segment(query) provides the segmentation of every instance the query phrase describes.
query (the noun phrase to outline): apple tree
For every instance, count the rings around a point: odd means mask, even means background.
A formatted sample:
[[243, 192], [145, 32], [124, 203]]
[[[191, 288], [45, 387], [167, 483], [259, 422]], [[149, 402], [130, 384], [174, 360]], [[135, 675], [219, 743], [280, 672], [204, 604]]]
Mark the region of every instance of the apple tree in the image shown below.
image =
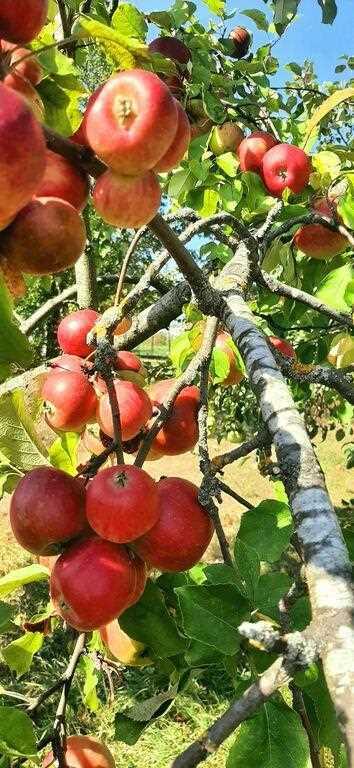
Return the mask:
[[[243, 12], [243, 19], [269, 35], [269, 42], [257, 48], [247, 27], [235, 25], [222, 0], [206, 0], [212, 19], [203, 26], [195, 3], [178, 0], [168, 9], [144, 13], [132, 4], [94, 0], [4, 0], [0, 5], [0, 164], [2, 187], [0, 206], [0, 493], [10, 499], [10, 522], [15, 539], [28, 554], [27, 566], [7, 572], [0, 580], [1, 659], [13, 674], [13, 689], [0, 689], [0, 747], [2, 768], [39, 759], [46, 765], [113, 768], [114, 760], [107, 745], [91, 736], [68, 732], [66, 714], [79, 672], [84, 674], [84, 703], [97, 710], [101, 680], [124, 665], [151, 666], [155, 693], [115, 716], [115, 740], [135, 746], [139, 762], [139, 736], [171, 707], [194, 677], [210, 667], [230, 677], [236, 694], [225, 713], [171, 762], [174, 768], [191, 768], [207, 759], [233, 732], [227, 767], [291, 765], [295, 768], [354, 767], [354, 600], [352, 587], [353, 523], [349, 513], [336, 516], [311, 437], [332, 427], [347, 438], [347, 467], [353, 466], [354, 153], [351, 126], [353, 57], [343, 56], [331, 82], [319, 83], [312, 61], [286, 63], [290, 78], [280, 86], [274, 45], [294, 19], [299, 2], [277, 2]], [[259, 470], [274, 483], [274, 491], [256, 507], [224, 482], [223, 469], [256, 451]], [[181, 317], [183, 330], [172, 340], [170, 369], [148, 382], [149, 373], [133, 349]], [[58, 636], [65, 647], [67, 669], [36, 695], [23, 695], [15, 678], [31, 680], [45, 652], [55, 657]], [[22, 586], [35, 591], [37, 581], [49, 586], [35, 616], [17, 615], [12, 597]], [[199, 456], [200, 487], [175, 474], [173, 457], [195, 450]], [[220, 513], [225, 493], [246, 509], [231, 541], [226, 535]], [[229, 432], [243, 437], [232, 450], [211, 456], [209, 437]], [[156, 482], [149, 471], [150, 462], [170, 456], [170, 474]], [[337, 11], [334, 0], [321, 4], [324, 23], [332, 23]], [[208, 562], [208, 547], [214, 535], [220, 548], [218, 561]], [[50, 701], [55, 717], [43, 718]]]

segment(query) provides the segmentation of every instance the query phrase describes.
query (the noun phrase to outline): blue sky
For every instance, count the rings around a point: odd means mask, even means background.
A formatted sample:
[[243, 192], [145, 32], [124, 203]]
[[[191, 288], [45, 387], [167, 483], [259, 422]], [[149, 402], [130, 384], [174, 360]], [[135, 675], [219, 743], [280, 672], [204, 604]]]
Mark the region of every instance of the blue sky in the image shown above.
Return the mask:
[[[333, 25], [325, 25], [321, 23], [321, 10], [316, 0], [301, 0], [299, 8], [298, 19], [287, 31], [284, 36], [274, 48], [274, 55], [284, 64], [290, 61], [296, 61], [300, 63], [306, 58], [312, 59], [315, 63], [317, 72], [320, 80], [332, 80], [334, 76], [334, 68], [338, 61], [338, 57], [343, 54], [354, 55], [354, 0], [337, 0], [338, 13]], [[227, 9], [229, 13], [236, 8], [238, 12], [230, 26], [237, 24], [248, 27], [254, 35], [256, 46], [268, 40], [269, 36], [257, 30], [253, 22], [246, 17], [241, 15], [240, 11], [253, 8], [258, 8], [267, 13], [267, 5], [261, 0], [241, 0], [236, 4], [227, 0]], [[145, 11], [165, 9], [171, 4], [168, 0], [138, 0], [136, 4], [140, 8]], [[194, 0], [198, 9], [198, 16], [204, 24], [210, 15], [206, 6], [199, 0]]]

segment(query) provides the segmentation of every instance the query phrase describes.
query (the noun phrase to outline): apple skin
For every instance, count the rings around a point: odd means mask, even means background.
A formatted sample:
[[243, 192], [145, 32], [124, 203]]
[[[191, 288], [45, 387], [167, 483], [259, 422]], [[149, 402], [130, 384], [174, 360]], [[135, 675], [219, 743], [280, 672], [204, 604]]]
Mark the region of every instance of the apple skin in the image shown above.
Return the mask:
[[308, 183], [311, 170], [311, 164], [309, 158], [301, 148], [285, 143], [281, 143], [268, 150], [264, 156], [262, 162], [262, 175], [265, 185], [270, 193], [275, 196], [281, 197], [283, 191], [288, 188], [294, 193], [298, 194], [304, 190]]
[[209, 144], [211, 151], [217, 156], [230, 151], [236, 152], [239, 146], [244, 139], [244, 134], [241, 128], [235, 123], [229, 121], [220, 126], [214, 126]]
[[182, 100], [185, 91], [184, 82], [183, 78], [177, 75], [170, 75], [160, 74], [159, 77], [165, 84], [169, 89], [174, 98], [179, 102]]
[[120, 175], [110, 170], [108, 170], [97, 179], [93, 193], [93, 203], [96, 210], [103, 220], [114, 226], [122, 228], [139, 228], [149, 223], [154, 217], [158, 211], [161, 199], [161, 191], [159, 183], [154, 173], [150, 171], [140, 176], [126, 176]]
[[225, 387], [237, 384], [244, 379], [244, 374], [237, 366], [237, 361], [232, 345], [232, 337], [226, 332], [220, 332], [217, 336], [215, 343], [215, 347], [218, 348], [226, 354], [229, 360], [230, 368], [228, 375], [224, 381], [219, 384], [224, 387]]
[[[9, 65], [16, 65], [14, 71], [23, 78], [29, 81], [34, 86], [39, 84], [43, 76], [43, 70], [38, 60], [34, 54], [30, 55], [31, 52], [28, 48], [18, 47], [16, 45], [5, 40], [1, 40], [0, 45], [0, 49], [4, 58], [8, 61]], [[19, 62], [17, 66], [15, 62]]]
[[93, 478], [87, 490], [86, 501], [86, 514], [90, 525], [95, 532], [103, 538], [116, 543], [127, 543], [143, 535], [157, 522], [159, 515], [157, 484], [143, 469], [129, 465], [116, 465], [102, 470]]
[[117, 619], [99, 629], [101, 639], [108, 651], [110, 656], [115, 659], [128, 666], [139, 667], [147, 666], [152, 663], [150, 659], [141, 655], [146, 646], [130, 637], [121, 628]]
[[141, 174], [152, 169], [166, 152], [174, 139], [177, 128], [177, 112], [174, 99], [168, 88], [157, 75], [143, 70], [133, 69], [120, 72], [109, 79], [102, 88], [88, 114], [86, 126], [86, 132], [90, 145], [99, 158], [118, 174], [131, 175]]
[[22, 45], [30, 42], [34, 39], [45, 24], [48, 12], [48, 0], [8, 0], [1, 0], [0, 7], [0, 37], [14, 43]]
[[214, 532], [214, 526], [211, 519], [198, 501], [198, 489], [193, 483], [179, 478], [171, 477], [159, 481], [158, 486], [160, 506], [160, 516], [158, 521], [152, 529], [140, 539], [134, 543], [134, 547], [137, 552], [149, 565], [162, 571], [179, 572], [190, 568], [198, 562], [210, 543]]
[[182, 106], [176, 100], [176, 106], [178, 118], [177, 132], [169, 148], [163, 157], [158, 162], [154, 169], [155, 172], [166, 172], [171, 170], [179, 165], [187, 151], [191, 138], [191, 130], [189, 121], [186, 113]]
[[243, 172], [250, 171], [260, 173], [263, 158], [268, 150], [278, 144], [277, 140], [269, 133], [261, 131], [255, 131], [241, 141], [238, 147], [237, 152], [240, 162], [240, 170]]
[[[151, 417], [152, 413], [152, 406], [151, 401], [147, 393], [140, 387], [136, 384], [130, 381], [116, 380], [114, 384], [119, 406], [122, 434], [122, 440], [126, 441], [130, 440], [136, 436]], [[97, 420], [103, 432], [110, 437], [114, 437], [112, 417], [108, 394], [105, 394], [100, 398], [97, 411]]]
[[28, 106], [20, 96], [11, 89], [0, 83], [0, 174], [1, 182], [0, 221], [9, 223], [19, 210], [25, 206], [35, 193], [44, 173], [46, 148], [42, 130]]
[[[200, 399], [199, 387], [191, 386], [183, 389], [176, 398], [170, 415], [152, 442], [148, 459], [153, 460], [164, 455], [179, 455], [190, 451], [197, 443], [199, 434], [197, 416]], [[175, 379], [168, 379], [154, 383], [148, 390], [152, 403], [157, 406], [161, 405], [175, 383]]]
[[17, 215], [4, 236], [4, 246], [7, 260], [11, 263], [21, 272], [36, 275], [43, 275], [57, 273], [63, 271], [74, 264], [84, 251], [86, 243], [86, 230], [83, 220], [74, 207], [67, 202], [53, 197], [32, 199]]
[[247, 29], [240, 26], [236, 26], [230, 33], [229, 37], [232, 42], [234, 47], [232, 55], [234, 59], [235, 58], [240, 59], [247, 55], [250, 46], [251, 40], [250, 34]]
[[30, 81], [14, 71], [6, 75], [3, 82], [8, 87], [15, 91], [23, 97], [31, 110], [34, 116], [40, 123], [44, 121], [45, 111], [43, 102], [39, 94]]
[[[293, 239], [296, 247], [308, 256], [312, 258], [323, 260], [331, 258], [343, 252], [348, 246], [348, 241], [346, 237], [339, 232], [333, 231], [321, 224], [309, 224], [300, 228], [295, 234]], [[325, 198], [321, 198], [313, 203], [313, 210], [318, 213], [330, 218], [339, 218], [336, 214], [336, 206], [335, 202], [331, 202]]]
[[[114, 363], [114, 370], [118, 372], [119, 378], [123, 380], [131, 381], [142, 387], [144, 385], [147, 374], [147, 372], [139, 357], [130, 351], [122, 350], [117, 353], [115, 362]], [[94, 383], [99, 393], [107, 393], [107, 387], [105, 381], [98, 375]]]
[[55, 374], [64, 370], [83, 374], [83, 367], [86, 366], [90, 367], [90, 361], [85, 362], [82, 358], [76, 355], [66, 354], [64, 353], [51, 361], [50, 367], [47, 375]]
[[274, 347], [278, 351], [283, 355], [288, 358], [292, 359], [296, 358], [296, 354], [294, 349], [290, 343], [283, 339], [276, 337], [272, 336], [268, 336], [268, 340]]
[[87, 357], [91, 353], [93, 348], [88, 345], [86, 339], [87, 335], [92, 329], [97, 322], [100, 316], [94, 309], [81, 309], [73, 312], [63, 318], [59, 324], [57, 331], [57, 338], [59, 346], [64, 353], [77, 356], [83, 358]]
[[191, 58], [191, 53], [188, 47], [181, 41], [175, 37], [167, 36], [162, 36], [151, 41], [149, 45], [149, 51], [152, 53], [157, 53], [178, 63], [185, 66], [187, 65]]
[[65, 543], [79, 536], [88, 527], [85, 512], [85, 490], [76, 479], [57, 469], [51, 467], [43, 466], [34, 468], [21, 479], [12, 496], [10, 510], [10, 519], [12, 530], [17, 541], [25, 549], [37, 555], [51, 555], [56, 554], [62, 550]]
[[[112, 754], [104, 744], [92, 736], [73, 735], [66, 738], [65, 761], [65, 765], [71, 768], [115, 768], [115, 762]], [[52, 750], [44, 758], [42, 764], [42, 768], [48, 768], [54, 764], [55, 760]]]
[[80, 631], [90, 631], [96, 629], [118, 617], [130, 605], [137, 581], [135, 558], [125, 546], [94, 537], [73, 544], [57, 559], [51, 575], [50, 586], [51, 597], [58, 613], [69, 625]]
[[87, 203], [89, 191], [89, 184], [87, 175], [75, 167], [65, 158], [58, 154], [47, 149], [46, 158], [46, 166], [42, 180], [36, 191], [36, 197], [55, 197], [66, 201], [79, 211], [83, 210]]
[[97, 405], [97, 398], [93, 387], [83, 374], [69, 371], [57, 372], [48, 375], [43, 385], [41, 395], [46, 405], [46, 422], [55, 430], [81, 432], [87, 423], [94, 417]]

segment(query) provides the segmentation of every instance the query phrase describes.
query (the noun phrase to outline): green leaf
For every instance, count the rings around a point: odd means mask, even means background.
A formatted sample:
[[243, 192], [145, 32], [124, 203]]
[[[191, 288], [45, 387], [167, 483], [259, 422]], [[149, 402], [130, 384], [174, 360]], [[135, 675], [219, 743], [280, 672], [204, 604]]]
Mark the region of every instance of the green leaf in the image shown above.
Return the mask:
[[182, 169], [174, 173], [171, 178], [169, 182], [168, 189], [168, 196], [174, 198], [182, 200], [187, 193], [194, 187], [195, 183], [195, 178], [189, 169]]
[[201, 217], [207, 217], [212, 215], [216, 213], [218, 205], [220, 199], [218, 191], [213, 189], [207, 188], [203, 190], [202, 199], [202, 203], [197, 209]]
[[80, 109], [80, 102], [86, 92], [81, 86], [77, 79], [69, 76], [65, 77], [57, 77], [53, 76], [44, 79], [39, 85], [38, 90], [44, 104], [45, 110], [44, 120], [47, 125], [65, 136], [70, 136], [80, 123], [82, 119], [82, 115]]
[[132, 638], [139, 641], [148, 646], [155, 655], [160, 658], [168, 658], [184, 651], [185, 647], [185, 640], [179, 633], [175, 622], [167, 610], [162, 593], [153, 582], [148, 581], [143, 595], [137, 603], [126, 611], [120, 617], [119, 622], [122, 629]]
[[255, 173], [249, 171], [242, 174], [242, 185], [244, 190], [244, 194], [242, 202], [242, 214], [246, 221], [251, 220], [256, 217], [266, 214], [270, 208], [274, 206], [274, 198], [269, 195], [266, 190], [260, 177]]
[[231, 152], [227, 152], [216, 157], [216, 162], [219, 167], [223, 170], [226, 175], [232, 178], [236, 176], [238, 171], [239, 166], [239, 162], [235, 155]]
[[155, 11], [149, 13], [149, 19], [151, 22], [164, 29], [173, 29], [173, 21], [172, 17], [168, 12], [164, 11]]
[[216, 15], [221, 16], [222, 16], [225, 10], [225, 0], [203, 0], [204, 4], [208, 7], [210, 11]]
[[143, 14], [133, 5], [126, 3], [121, 3], [113, 14], [111, 23], [113, 28], [123, 35], [129, 37], [129, 36], [137, 38], [141, 40], [145, 40], [148, 28]]
[[351, 184], [347, 189], [343, 197], [340, 201], [338, 207], [338, 213], [343, 220], [344, 224], [350, 229], [354, 229], [354, 184]]
[[311, 620], [311, 612], [310, 603], [308, 598], [302, 595], [291, 607], [289, 613], [292, 626], [294, 630], [299, 631], [303, 631], [309, 624]]
[[263, 614], [277, 620], [279, 619], [279, 615], [278, 604], [281, 598], [284, 597], [289, 590], [292, 583], [292, 579], [287, 574], [279, 572], [271, 572], [260, 576], [256, 590], [255, 597], [255, 607]]
[[206, 113], [208, 117], [216, 123], [222, 123], [225, 118], [225, 108], [219, 98], [207, 88], [203, 88], [202, 93], [203, 106]]
[[348, 284], [350, 284], [354, 278], [354, 270], [349, 261], [328, 273], [321, 281], [318, 290], [313, 294], [316, 298], [328, 305], [334, 309], [344, 312], [347, 312], [347, 303], [345, 297]]
[[317, 0], [319, 5], [322, 10], [322, 23], [327, 24], [332, 24], [337, 14], [337, 6], [335, 0]]
[[39, 632], [28, 632], [5, 647], [1, 651], [3, 658], [12, 671], [14, 671], [18, 677], [24, 674], [30, 669], [34, 654], [39, 651], [43, 643], [43, 634]]
[[14, 362], [25, 367], [29, 366], [32, 361], [32, 352], [27, 338], [21, 331], [13, 317], [13, 304], [7, 289], [0, 269], [0, 364]]
[[0, 452], [3, 463], [7, 460], [12, 467], [22, 473], [29, 471], [35, 466], [48, 464], [46, 449], [36, 430], [29, 406], [25, 400], [24, 391], [16, 390], [11, 394], [5, 395], [0, 398]]
[[204, 644], [211, 646], [221, 653], [227, 655], [234, 655], [239, 648], [240, 638], [237, 632], [238, 625], [249, 615], [249, 604], [241, 595], [237, 588], [231, 585], [205, 585], [180, 587], [175, 590], [178, 598], [184, 630], [188, 637], [198, 641], [202, 640]]
[[173, 703], [178, 690], [178, 683], [167, 691], [149, 698], [136, 704], [129, 709], [117, 714], [115, 720], [115, 735], [116, 739], [130, 745], [135, 744], [142, 732], [148, 725], [159, 717], [166, 713]]
[[78, 433], [66, 432], [52, 443], [48, 451], [50, 463], [55, 467], [64, 471], [68, 474], [75, 476], [77, 472], [78, 460], [77, 451], [80, 437]]
[[81, 38], [92, 38], [102, 47], [119, 69], [127, 69], [132, 68], [138, 63], [140, 58], [148, 60], [151, 59], [147, 46], [134, 36], [127, 36], [109, 26], [91, 18], [81, 16], [78, 22], [75, 32]]
[[173, 365], [177, 372], [181, 372], [186, 364], [195, 353], [191, 344], [191, 340], [188, 332], [185, 332], [180, 335], [172, 339], [170, 347], [170, 357]]
[[256, 591], [260, 576], [260, 561], [257, 552], [246, 544], [240, 538], [236, 538], [234, 549], [234, 555], [235, 561], [234, 566], [237, 579], [237, 585], [241, 593], [254, 605], [256, 601]]
[[258, 714], [243, 723], [237, 731], [236, 740], [229, 753], [226, 764], [226, 768], [249, 768], [253, 766], [259, 768], [286, 768], [309, 768], [309, 747], [307, 735], [297, 714], [283, 702], [277, 701], [266, 702]]
[[96, 667], [90, 655], [86, 655], [81, 658], [80, 663], [83, 669], [84, 675], [84, 683], [82, 695], [84, 705], [92, 712], [96, 712], [99, 708], [99, 700], [97, 694], [98, 675]]
[[276, 27], [278, 33], [281, 33], [292, 20], [296, 14], [300, 0], [275, 0], [274, 17], [274, 23]]
[[9, 707], [0, 707], [0, 753], [13, 757], [31, 756], [35, 756], [37, 752], [36, 747], [36, 741], [33, 724], [28, 715], [20, 710]]
[[246, 9], [248, 10], [241, 11], [241, 15], [244, 15], [253, 20], [258, 29], [268, 32], [269, 23], [266, 16], [264, 12], [259, 10], [253, 9]]
[[242, 515], [241, 522], [237, 537], [247, 545], [256, 551], [260, 560], [263, 561], [274, 562], [278, 560], [283, 552], [289, 544], [293, 529], [293, 525], [289, 507], [284, 503], [274, 500], [265, 500], [252, 510], [248, 510]]
[[0, 633], [6, 632], [11, 625], [11, 621], [14, 611], [14, 607], [3, 602], [0, 602]]
[[13, 571], [0, 578], [0, 597], [4, 597], [26, 584], [40, 581], [48, 578], [49, 574], [48, 569], [38, 564], [32, 564], [32, 565]]
[[311, 723], [315, 738], [320, 747], [325, 747], [330, 748], [336, 760], [340, 752], [342, 742], [342, 738], [332, 701], [330, 697], [322, 669], [318, 666], [318, 674], [317, 679], [303, 690], [305, 704]]
[[210, 372], [213, 383], [218, 383], [224, 381], [228, 376], [230, 372], [230, 361], [226, 353], [222, 350], [218, 348], [214, 347], [212, 354], [210, 368]]

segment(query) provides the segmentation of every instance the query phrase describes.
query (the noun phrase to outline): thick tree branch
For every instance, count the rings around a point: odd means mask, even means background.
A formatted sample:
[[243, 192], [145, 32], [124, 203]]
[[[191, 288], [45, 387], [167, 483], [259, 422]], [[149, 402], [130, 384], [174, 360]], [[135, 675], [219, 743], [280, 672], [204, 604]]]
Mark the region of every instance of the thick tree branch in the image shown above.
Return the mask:
[[351, 404], [354, 404], [354, 382], [352, 377], [343, 371], [322, 366], [303, 366], [281, 355], [281, 361], [278, 354], [277, 356], [280, 366], [285, 376], [299, 383], [305, 383], [320, 384], [335, 390], [345, 399]]

